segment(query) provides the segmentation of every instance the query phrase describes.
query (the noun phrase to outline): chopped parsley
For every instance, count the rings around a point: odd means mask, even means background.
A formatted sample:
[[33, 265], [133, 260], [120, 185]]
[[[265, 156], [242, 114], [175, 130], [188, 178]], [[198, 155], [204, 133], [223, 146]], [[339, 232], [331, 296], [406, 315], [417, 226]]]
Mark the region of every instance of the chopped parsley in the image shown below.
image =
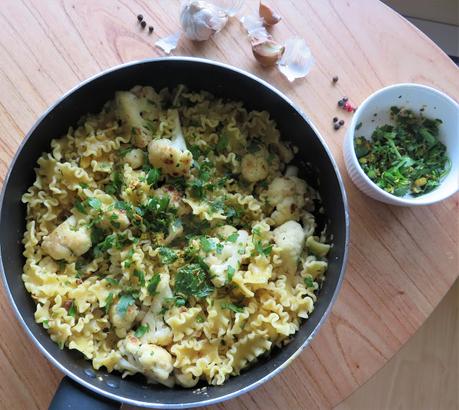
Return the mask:
[[143, 324], [139, 326], [135, 332], [135, 337], [140, 338], [144, 336], [150, 329], [148, 322], [147, 324]]
[[128, 252], [126, 256], [126, 260], [124, 262], [124, 266], [125, 268], [129, 268], [132, 265], [133, 261], [134, 249], [131, 248]]
[[110, 277], [106, 277], [104, 278], [110, 285], [115, 286], [119, 285], [119, 280], [117, 280], [113, 278]]
[[223, 309], [227, 309], [232, 311], [235, 313], [242, 313], [244, 312], [244, 308], [236, 305], [232, 303], [221, 303], [221, 308]]
[[110, 308], [113, 303], [113, 298], [114, 296], [112, 292], [109, 292], [109, 293], [105, 300], [105, 312], [108, 313]]
[[145, 286], [145, 279], [144, 272], [136, 269], [137, 270], [134, 270], [133, 274], [138, 280], [141, 287]]
[[110, 183], [106, 185], [105, 190], [105, 192], [111, 195], [120, 195], [121, 192], [124, 184], [124, 179], [123, 174], [119, 171], [115, 171], [112, 175], [112, 179]]
[[222, 153], [226, 150], [228, 146], [229, 140], [228, 136], [226, 134], [222, 133], [219, 137], [216, 145], [216, 149], [218, 153]]
[[73, 317], [75, 317], [76, 311], [76, 307], [74, 302], [73, 300], [68, 310], [68, 314]]
[[314, 286], [314, 282], [312, 278], [313, 277], [308, 276], [307, 275], [304, 279], [305, 284], [307, 288], [313, 288]]
[[87, 198], [86, 202], [90, 207], [94, 209], [99, 210], [101, 209], [101, 205], [102, 205], [100, 200], [99, 199], [94, 197], [89, 197], [91, 198]]
[[148, 172], [147, 175], [146, 180], [149, 185], [153, 185], [154, 186], [158, 182], [161, 175], [161, 173], [159, 169], [155, 168], [151, 168]]
[[104, 240], [96, 244], [93, 249], [94, 255], [96, 257], [98, 257], [102, 255], [107, 251], [113, 247], [116, 241], [116, 235], [114, 234], [110, 234], [104, 238]]
[[170, 264], [176, 261], [178, 258], [177, 254], [171, 249], [167, 247], [160, 247], [159, 250], [159, 257], [162, 264]]
[[204, 323], [205, 319], [203, 315], [198, 315], [196, 318], [196, 322], [199, 323]]
[[260, 255], [266, 256], [266, 257], [270, 255], [272, 250], [272, 245], [270, 244], [264, 247], [262, 241], [258, 240], [254, 242], [254, 244], [256, 252]]
[[125, 316], [127, 311], [129, 307], [135, 303], [135, 299], [133, 295], [131, 294], [123, 294], [118, 302], [118, 303], [116, 307], [116, 312], [121, 316]]
[[79, 212], [83, 214], [87, 214], [84, 203], [80, 200], [77, 199], [74, 206]]
[[235, 271], [234, 266], [233, 268], [230, 264], [227, 268], [226, 272], [227, 274], [227, 283], [230, 283], [232, 281]]
[[161, 279], [160, 275], [159, 273], [155, 273], [148, 283], [147, 288], [148, 293], [152, 296], [156, 295], [157, 292], [156, 291]]
[[237, 240], [239, 236], [238, 232], [235, 232], [233, 233], [227, 237], [226, 241], [233, 243], [235, 243]]
[[211, 294], [214, 290], [213, 286], [208, 281], [206, 272], [200, 264], [194, 263], [192, 264], [184, 265], [177, 270], [175, 277], [175, 293], [187, 297], [204, 298]]

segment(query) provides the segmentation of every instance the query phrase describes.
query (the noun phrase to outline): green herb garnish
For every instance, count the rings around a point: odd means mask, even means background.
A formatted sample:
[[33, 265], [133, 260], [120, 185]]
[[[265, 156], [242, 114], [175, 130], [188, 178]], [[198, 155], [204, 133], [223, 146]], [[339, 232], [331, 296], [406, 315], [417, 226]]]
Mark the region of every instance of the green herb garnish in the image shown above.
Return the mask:
[[167, 247], [160, 247], [159, 252], [159, 254], [160, 260], [162, 264], [170, 264], [174, 262], [178, 259], [178, 257], [174, 250], [171, 249]]
[[313, 277], [308, 276], [307, 275], [304, 279], [305, 284], [307, 288], [313, 288], [314, 286], [314, 282], [312, 278]]
[[363, 170], [373, 182], [385, 191], [397, 196], [403, 196], [407, 194], [418, 196], [429, 192], [438, 187], [442, 179], [449, 171], [451, 164], [446, 152], [446, 146], [439, 139], [439, 127], [442, 122], [438, 119], [433, 120], [420, 116], [409, 110], [397, 107], [391, 107], [391, 115], [394, 121], [394, 125], [386, 124], [375, 129], [370, 141], [361, 136], [354, 140], [355, 153]]
[[94, 209], [99, 210], [101, 209], [101, 202], [98, 198], [92, 197], [91, 197], [87, 199], [86, 202], [90, 207]]
[[244, 312], [244, 308], [231, 303], [221, 303], [221, 308], [224, 309], [228, 309], [234, 312], [235, 313], [242, 313]]
[[206, 272], [200, 264], [195, 263], [193, 264], [185, 265], [178, 269], [175, 276], [175, 293], [187, 297], [205, 298], [213, 292], [214, 288], [208, 281]]
[[145, 284], [145, 279], [144, 272], [141, 271], [136, 269], [137, 270], [134, 270], [133, 274], [138, 280], [141, 287], [143, 287]]
[[160, 275], [159, 273], [155, 273], [152, 278], [148, 283], [147, 290], [149, 294], [149, 295], [153, 296], [156, 295], [156, 291], [161, 279]]
[[133, 295], [131, 294], [123, 294], [117, 304], [116, 309], [117, 313], [121, 316], [125, 316], [126, 313], [128, 308], [135, 303], [135, 299]]
[[226, 240], [229, 242], [234, 243], [236, 242], [239, 236], [238, 232], [236, 232], [232, 233], [232, 234], [228, 236]]
[[68, 313], [70, 316], [75, 317], [76, 311], [76, 307], [74, 302], [73, 300], [69, 308]]
[[106, 298], [105, 301], [105, 306], [104, 308], [106, 313], [108, 313], [110, 308], [113, 303], [113, 298], [114, 296], [112, 292], [110, 292]]
[[139, 326], [135, 332], [135, 337], [140, 338], [146, 334], [150, 329], [148, 322], [147, 324], [143, 324]]

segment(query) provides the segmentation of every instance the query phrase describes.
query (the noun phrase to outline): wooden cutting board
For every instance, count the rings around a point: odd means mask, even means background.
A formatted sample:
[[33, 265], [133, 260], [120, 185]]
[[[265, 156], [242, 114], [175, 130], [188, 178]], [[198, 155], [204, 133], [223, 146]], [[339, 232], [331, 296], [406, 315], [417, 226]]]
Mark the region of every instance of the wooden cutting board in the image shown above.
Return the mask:
[[[444, 91], [457, 100], [459, 96], [459, 73], [457, 68], [439, 48], [408, 22], [381, 3], [373, 0], [299, 1], [271, 0], [284, 19], [272, 31], [279, 42], [296, 35], [305, 38], [317, 62], [307, 78], [290, 83], [274, 69], [263, 69], [253, 59], [248, 41], [239, 22], [235, 19], [209, 42], [196, 44], [184, 40], [173, 54], [199, 56], [226, 62], [254, 73], [279, 88], [299, 105], [320, 130], [340, 167], [349, 197], [351, 212], [351, 243], [349, 264], [343, 288], [330, 317], [310, 346], [287, 370], [254, 392], [216, 407], [223, 409], [290, 409], [331, 408], [350, 394], [380, 369], [422, 324], [445, 294], [458, 275], [458, 195], [438, 205], [419, 208], [400, 208], [384, 205], [367, 198], [354, 187], [346, 173], [341, 152], [345, 128], [334, 132], [331, 119], [336, 115], [350, 122], [350, 115], [337, 109], [337, 100], [346, 95], [357, 105], [372, 92], [386, 85], [401, 82], [416, 82], [430, 85]], [[164, 55], [153, 44], [158, 38], [173, 33], [178, 27], [179, 1], [161, 0], [98, 0], [3, 0], [0, 15], [0, 178], [4, 177], [11, 159], [24, 135], [49, 104], [80, 81], [105, 69], [124, 62]], [[18, 324], [2, 289], [0, 300], [0, 327], [2, 331], [0, 346], [0, 402], [3, 409], [46, 409], [62, 375], [49, 364], [31, 343]], [[135, 18], [139, 12], [156, 28], [152, 36], [140, 29]], [[242, 14], [256, 11], [257, 1], [247, 0]], [[338, 84], [332, 85], [331, 78], [339, 75]]]

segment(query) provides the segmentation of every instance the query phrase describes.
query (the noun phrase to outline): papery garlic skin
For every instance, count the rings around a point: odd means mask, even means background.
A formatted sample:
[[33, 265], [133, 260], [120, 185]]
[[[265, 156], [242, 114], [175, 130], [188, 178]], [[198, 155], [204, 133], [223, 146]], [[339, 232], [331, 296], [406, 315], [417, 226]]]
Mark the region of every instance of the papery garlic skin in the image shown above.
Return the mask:
[[285, 50], [283, 55], [278, 64], [279, 71], [291, 82], [298, 78], [304, 77], [308, 74], [315, 62], [310, 50], [303, 39], [294, 38], [288, 40], [285, 44]]
[[252, 42], [262, 42], [271, 38], [270, 34], [267, 31], [264, 25], [264, 21], [261, 17], [257, 16], [247, 15], [248, 16], [243, 16], [240, 20], [242, 24], [246, 30]]
[[170, 54], [177, 46], [180, 38], [181, 32], [179, 31], [173, 34], [162, 38], [157, 41], [156, 41], [155, 45], [163, 50], [166, 54]]
[[221, 30], [226, 24], [228, 20], [228, 14], [222, 9], [209, 2], [200, 0], [187, 0], [182, 3], [182, 7], [180, 15], [180, 22], [185, 36], [191, 40], [198, 41], [204, 41], [209, 39], [213, 35]]

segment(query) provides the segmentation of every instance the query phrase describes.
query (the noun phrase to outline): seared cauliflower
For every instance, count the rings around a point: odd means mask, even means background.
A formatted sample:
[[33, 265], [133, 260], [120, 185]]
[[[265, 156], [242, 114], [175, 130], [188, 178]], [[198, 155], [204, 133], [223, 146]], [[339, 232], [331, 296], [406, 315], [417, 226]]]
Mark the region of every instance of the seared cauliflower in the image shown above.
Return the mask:
[[142, 343], [143, 342], [151, 343], [163, 346], [167, 345], [172, 342], [172, 333], [170, 328], [164, 322], [163, 314], [161, 313], [164, 302], [168, 299], [172, 298], [173, 294], [169, 286], [170, 278], [169, 273], [162, 273], [160, 281], [156, 290], [156, 294], [153, 298], [152, 304], [142, 320], [142, 325], [146, 325], [148, 330], [141, 338]]
[[306, 187], [306, 182], [296, 176], [276, 177], [268, 187], [267, 193], [268, 203], [275, 208], [270, 217], [272, 220], [274, 225], [278, 226], [289, 220], [299, 221], [305, 203]]
[[88, 251], [92, 245], [90, 235], [90, 231], [86, 225], [87, 224], [80, 224], [76, 217], [72, 215], [59, 225], [54, 230], [50, 235], [45, 236], [41, 246], [44, 253], [56, 260], [66, 260], [67, 262], [71, 262]]
[[132, 169], [137, 169], [143, 166], [144, 164], [144, 151], [140, 149], [136, 148], [129, 151], [125, 156], [125, 161], [130, 165]]
[[257, 182], [266, 179], [269, 173], [269, 168], [268, 163], [266, 159], [266, 154], [265, 150], [260, 150], [253, 154], [249, 153], [243, 156], [241, 163], [241, 172], [243, 177], [249, 182]]
[[173, 370], [173, 359], [170, 353], [162, 347], [153, 344], [141, 342], [137, 337], [131, 335], [117, 343], [120, 353], [127, 359], [121, 359], [116, 366], [118, 370], [124, 370], [129, 374], [133, 374], [137, 372], [142, 373], [151, 381], [158, 382], [170, 387], [175, 383], [170, 376]]
[[305, 236], [304, 230], [298, 222], [293, 221], [289, 221], [276, 228], [273, 232], [274, 241], [278, 249], [279, 254], [283, 262], [286, 272], [293, 275], [297, 269], [298, 262], [304, 246]]
[[148, 146], [148, 150], [149, 162], [155, 167], [161, 169], [163, 173], [169, 175], [177, 177], [177, 176], [186, 175], [190, 170], [193, 158], [191, 153], [187, 148], [185, 140], [181, 128], [178, 110], [169, 110], [174, 119], [174, 134], [172, 139], [163, 138], [151, 141]]
[[118, 337], [122, 338], [126, 337], [127, 333], [133, 326], [136, 318], [139, 312], [138, 307], [134, 304], [129, 305], [125, 312], [120, 312], [118, 307], [120, 302], [118, 302], [112, 305], [109, 311], [109, 315], [110, 321], [114, 328], [115, 332]]
[[222, 247], [219, 251], [212, 251], [209, 255], [204, 258], [204, 262], [208, 265], [210, 270], [212, 283], [217, 287], [222, 287], [227, 283], [228, 273], [228, 269], [238, 270], [241, 262], [242, 256], [239, 252], [240, 249], [244, 249], [250, 235], [245, 230], [239, 230], [237, 233], [237, 239], [233, 242], [224, 241], [220, 242], [217, 238], [211, 238], [215, 243], [219, 243]]

